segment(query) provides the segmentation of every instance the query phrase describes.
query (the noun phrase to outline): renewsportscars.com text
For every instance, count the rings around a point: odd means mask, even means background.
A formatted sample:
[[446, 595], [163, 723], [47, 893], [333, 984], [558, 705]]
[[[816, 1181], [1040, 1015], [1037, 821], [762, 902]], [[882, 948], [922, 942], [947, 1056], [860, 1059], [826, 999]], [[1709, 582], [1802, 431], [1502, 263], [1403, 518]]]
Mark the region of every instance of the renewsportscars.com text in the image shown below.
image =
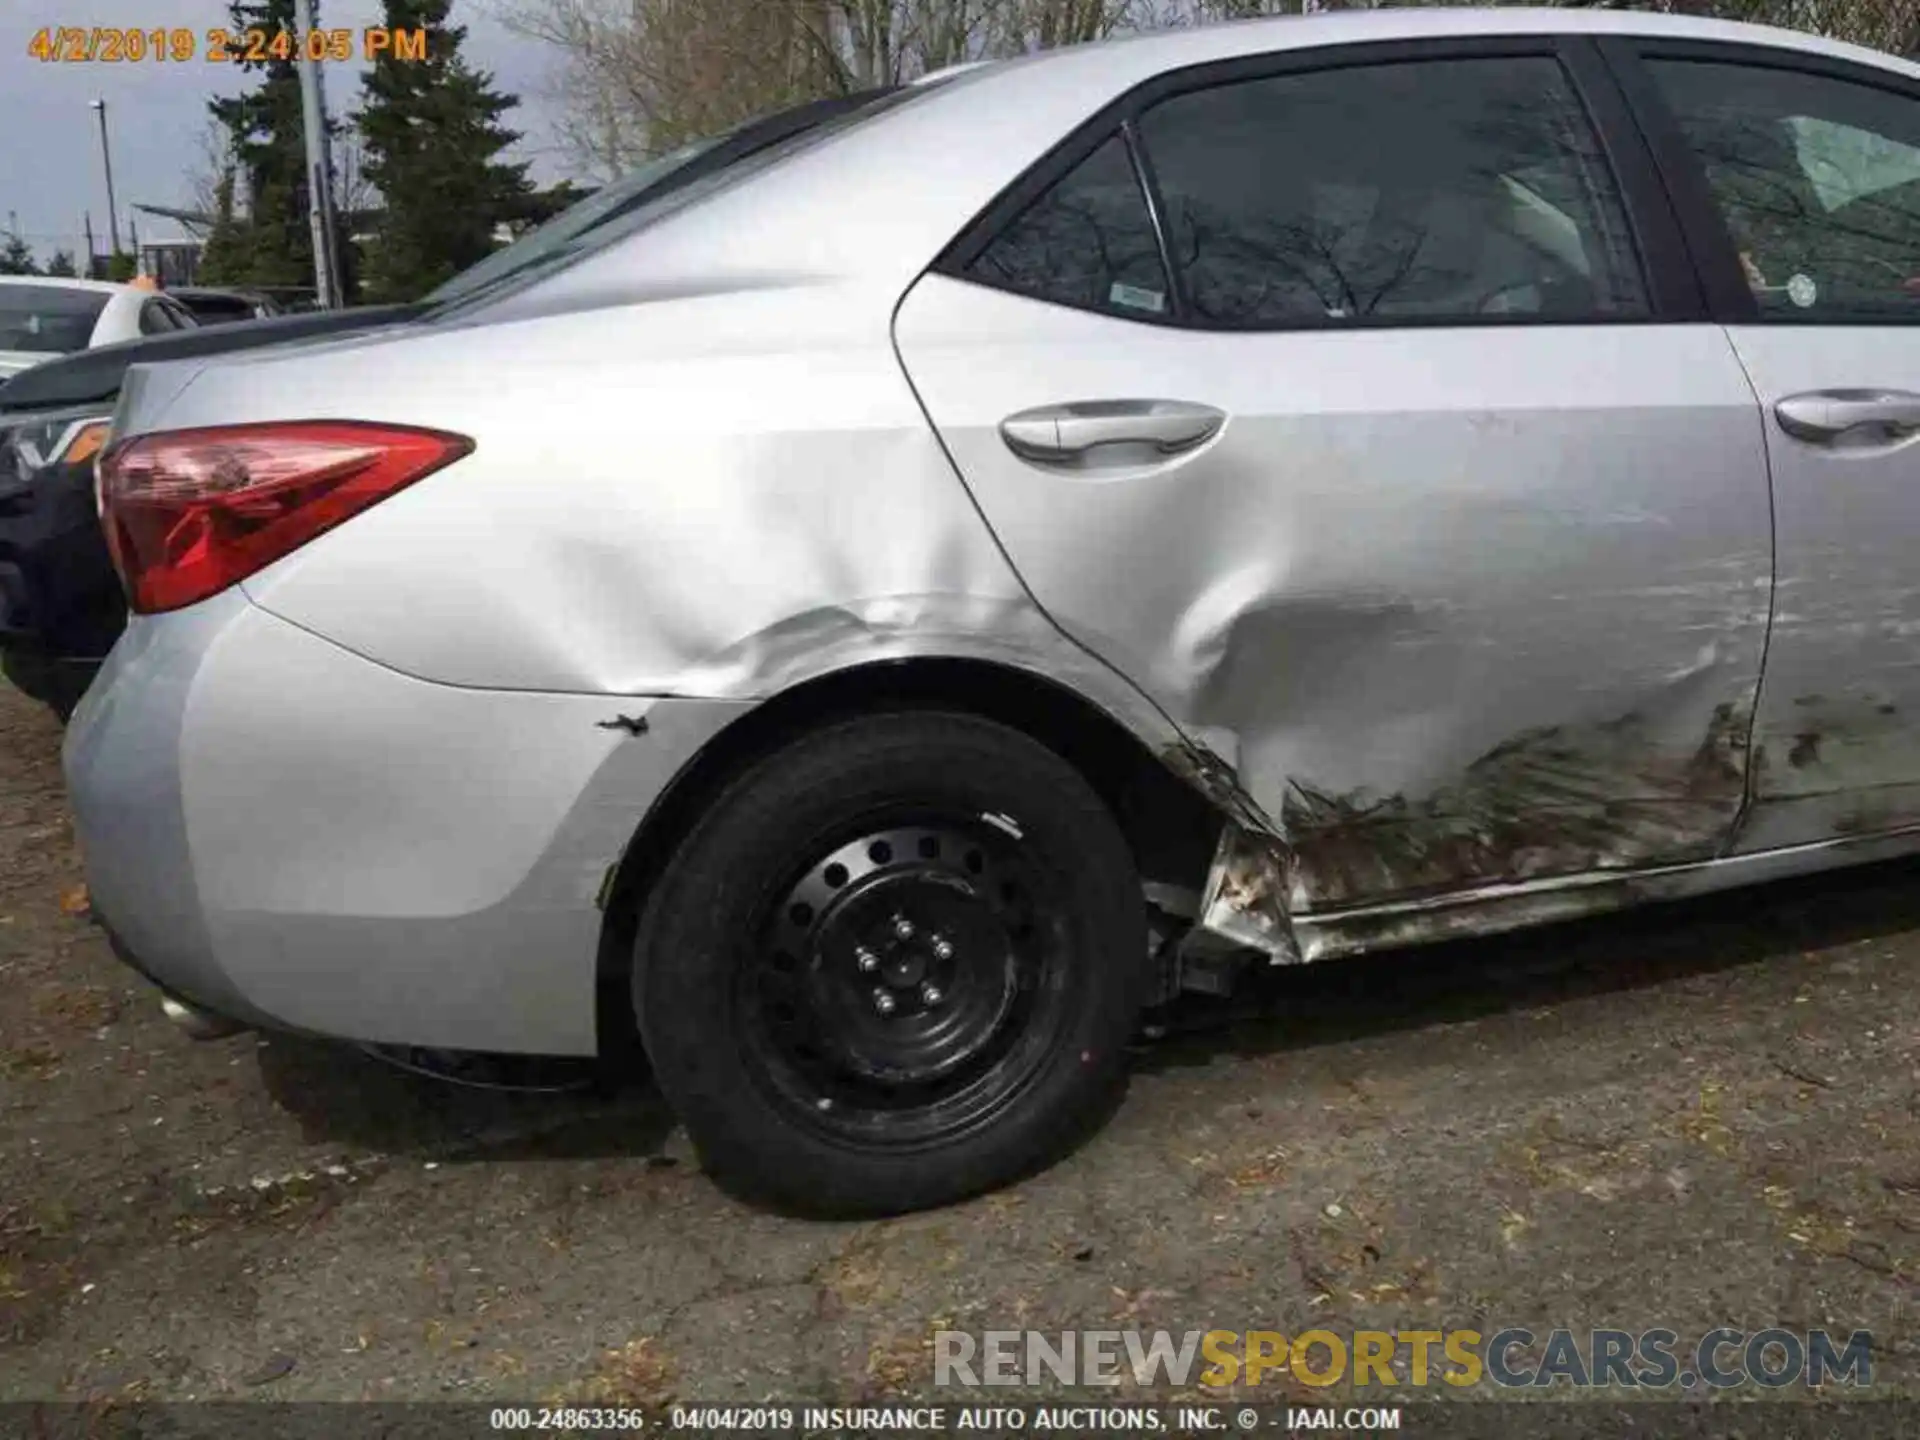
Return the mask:
[[1773, 1327], [1753, 1331], [1723, 1325], [1688, 1343], [1675, 1330], [1557, 1329], [1542, 1334], [1519, 1326], [1497, 1330], [1305, 1331], [1291, 1337], [1279, 1331], [1037, 1331], [935, 1332], [934, 1383], [938, 1386], [1037, 1386], [1050, 1381], [1071, 1385], [1257, 1386], [1284, 1377], [1312, 1386], [1475, 1386], [1487, 1382], [1503, 1388], [1729, 1389], [1745, 1385], [1776, 1389], [1794, 1385], [1863, 1388], [1872, 1384], [1872, 1335], [1858, 1330], [1839, 1340], [1825, 1330], [1799, 1332]]

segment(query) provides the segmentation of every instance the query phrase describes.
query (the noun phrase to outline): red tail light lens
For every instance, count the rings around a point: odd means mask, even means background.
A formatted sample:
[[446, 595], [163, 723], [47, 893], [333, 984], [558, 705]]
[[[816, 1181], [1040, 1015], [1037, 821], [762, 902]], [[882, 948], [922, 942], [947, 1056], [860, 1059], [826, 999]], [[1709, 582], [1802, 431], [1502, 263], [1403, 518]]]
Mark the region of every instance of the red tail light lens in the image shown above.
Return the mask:
[[153, 613], [185, 607], [222, 591], [369, 507], [472, 451], [474, 442], [464, 437], [426, 430], [336, 421], [313, 421], [181, 430], [139, 437], [114, 445], [99, 463], [100, 502], [107, 543], [134, 612]]

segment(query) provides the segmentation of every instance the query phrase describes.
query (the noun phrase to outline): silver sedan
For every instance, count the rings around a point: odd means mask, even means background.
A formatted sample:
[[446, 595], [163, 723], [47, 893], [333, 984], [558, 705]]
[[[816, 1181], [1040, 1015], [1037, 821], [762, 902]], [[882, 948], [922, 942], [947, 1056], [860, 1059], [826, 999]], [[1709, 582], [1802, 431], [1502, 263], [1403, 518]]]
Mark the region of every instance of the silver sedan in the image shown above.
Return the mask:
[[416, 1047], [589, 1056], [632, 1029], [714, 1174], [780, 1204], [848, 1214], [937, 1205], [1056, 1158], [1107, 1111], [1145, 1009], [1243, 973], [1699, 892], [1920, 849], [1920, 65], [1787, 32], [1620, 12], [1384, 10], [1186, 30], [976, 68], [778, 118], [664, 158], [471, 273], [407, 325], [301, 346], [134, 370], [99, 475], [105, 525], [135, 616], [68, 733], [66, 764], [98, 914], [178, 1014]]

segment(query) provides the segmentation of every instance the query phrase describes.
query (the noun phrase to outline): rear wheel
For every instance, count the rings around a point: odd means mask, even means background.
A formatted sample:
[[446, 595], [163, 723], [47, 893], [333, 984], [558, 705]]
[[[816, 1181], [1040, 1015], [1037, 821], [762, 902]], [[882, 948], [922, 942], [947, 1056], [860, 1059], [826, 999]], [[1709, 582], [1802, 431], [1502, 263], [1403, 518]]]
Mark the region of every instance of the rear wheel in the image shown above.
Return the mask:
[[1002, 1184], [1057, 1157], [1104, 1115], [1124, 1078], [1124, 1050], [1140, 1011], [1147, 972], [1140, 887], [1126, 842], [1100, 799], [1064, 759], [1015, 731], [969, 716], [915, 711], [845, 722], [807, 736], [748, 769], [711, 806], [656, 885], [640, 928], [634, 976], [639, 1022], [659, 1082], [710, 1169], [725, 1183], [794, 1208], [839, 1215], [889, 1213], [943, 1203]]

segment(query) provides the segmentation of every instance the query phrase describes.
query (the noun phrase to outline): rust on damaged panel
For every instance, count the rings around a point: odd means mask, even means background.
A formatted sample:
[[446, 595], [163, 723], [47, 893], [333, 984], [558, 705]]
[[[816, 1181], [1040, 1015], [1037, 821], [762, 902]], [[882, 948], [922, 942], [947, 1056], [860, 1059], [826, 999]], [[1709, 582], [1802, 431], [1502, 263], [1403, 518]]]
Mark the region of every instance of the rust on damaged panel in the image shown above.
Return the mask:
[[1287, 901], [1292, 864], [1288, 848], [1278, 837], [1248, 830], [1230, 821], [1223, 830], [1201, 903], [1198, 923], [1203, 930], [1265, 953], [1280, 962], [1300, 959]]
[[1281, 818], [1296, 854], [1292, 900], [1296, 910], [1333, 908], [1454, 888], [1712, 858], [1725, 841], [1732, 810], [1744, 797], [1748, 709], [1725, 702], [1714, 710], [1706, 735], [1692, 753], [1661, 752], [1637, 714], [1591, 727], [1548, 726], [1516, 735], [1468, 765], [1457, 781], [1415, 801], [1399, 796], [1328, 795], [1300, 782], [1292, 786]]
[[[1303, 950], [1294, 938], [1293, 920], [1385, 902], [1434, 897], [1486, 888], [1713, 859], [1720, 853], [1745, 792], [1749, 707], [1729, 701], [1716, 706], [1700, 743], [1690, 751], [1659, 747], [1638, 713], [1592, 726], [1551, 726], [1521, 732], [1470, 763], [1456, 780], [1421, 798], [1324, 793], [1298, 781], [1291, 786], [1278, 826], [1261, 818], [1224, 761], [1196, 748], [1162, 757], [1231, 816], [1211, 870], [1200, 917], [1203, 928], [1285, 960], [1317, 959], [1317, 944]], [[1373, 944], [1474, 933], [1479, 925], [1471, 907], [1406, 912], [1384, 919]], [[1619, 892], [1572, 885], [1526, 908], [1561, 917], [1612, 907], [1622, 902]]]
[[1621, 874], [1606, 883], [1555, 885], [1528, 892], [1469, 893], [1308, 921], [1298, 942], [1301, 959], [1309, 962], [1381, 950], [1485, 936], [1552, 922], [1577, 919], [1628, 908], [1665, 895], [1665, 888], [1657, 883], [1641, 883], [1639, 877]]

